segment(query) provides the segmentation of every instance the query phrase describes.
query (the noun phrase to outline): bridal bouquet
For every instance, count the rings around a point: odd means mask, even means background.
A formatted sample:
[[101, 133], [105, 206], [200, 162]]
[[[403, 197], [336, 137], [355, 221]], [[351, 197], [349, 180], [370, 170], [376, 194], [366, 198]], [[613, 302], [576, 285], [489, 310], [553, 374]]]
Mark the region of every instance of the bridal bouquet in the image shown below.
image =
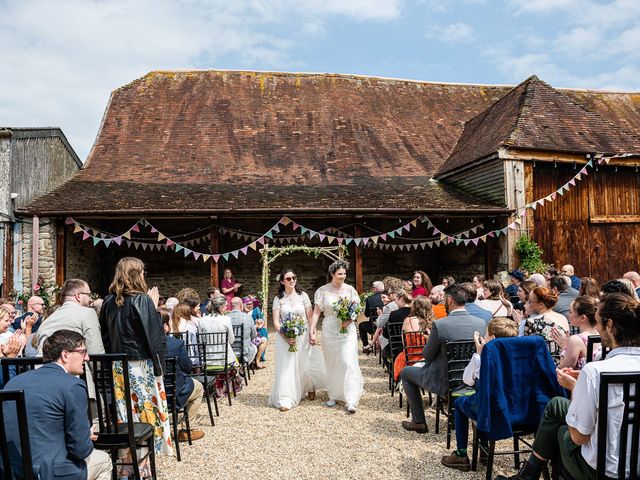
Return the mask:
[[[361, 310], [361, 303], [348, 297], [340, 297], [338, 301], [337, 301], [332, 305], [335, 312], [337, 318], [342, 322], [355, 321], [358, 315]], [[347, 333], [347, 330], [343, 325], [340, 330], [340, 333]]]
[[[302, 335], [306, 329], [306, 323], [304, 319], [300, 314], [289, 312], [285, 316], [281, 321], [281, 326], [280, 331], [286, 338], [295, 338]], [[294, 344], [289, 347], [288, 352], [297, 352], [297, 346]]]

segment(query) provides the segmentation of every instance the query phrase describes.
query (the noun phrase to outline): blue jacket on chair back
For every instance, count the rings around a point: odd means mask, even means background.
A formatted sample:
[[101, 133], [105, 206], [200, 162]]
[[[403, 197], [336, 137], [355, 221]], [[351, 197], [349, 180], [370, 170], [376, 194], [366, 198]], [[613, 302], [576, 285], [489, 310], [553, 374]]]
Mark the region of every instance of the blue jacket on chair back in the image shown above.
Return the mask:
[[540, 335], [510, 338], [497, 338], [486, 344], [482, 350], [481, 359], [480, 374], [476, 388], [478, 407], [477, 429], [487, 433], [490, 439], [497, 440], [513, 437], [513, 426], [536, 429], [540, 421], [546, 405], [550, 399], [556, 396], [564, 396], [564, 391], [558, 383], [554, 364], [546, 343]]

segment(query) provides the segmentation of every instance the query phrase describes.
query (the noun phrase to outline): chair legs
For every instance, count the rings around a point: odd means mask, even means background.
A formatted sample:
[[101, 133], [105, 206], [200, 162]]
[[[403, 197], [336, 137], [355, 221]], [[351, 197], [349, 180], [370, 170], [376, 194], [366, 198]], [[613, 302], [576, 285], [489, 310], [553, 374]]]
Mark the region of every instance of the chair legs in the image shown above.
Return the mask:
[[454, 428], [454, 413], [453, 398], [450, 397], [447, 406], [447, 427], [446, 446], [447, 450], [449, 450], [451, 445], [451, 433]]
[[174, 403], [171, 414], [172, 416], [172, 423], [173, 437], [176, 451], [176, 455], [177, 461], [181, 461], [180, 447], [179, 443], [178, 432], [178, 417], [177, 410]]
[[149, 449], [149, 453], [148, 455], [150, 459], [150, 468], [153, 480], [157, 480], [157, 476], [155, 460], [154, 437], [152, 434], [148, 441]]

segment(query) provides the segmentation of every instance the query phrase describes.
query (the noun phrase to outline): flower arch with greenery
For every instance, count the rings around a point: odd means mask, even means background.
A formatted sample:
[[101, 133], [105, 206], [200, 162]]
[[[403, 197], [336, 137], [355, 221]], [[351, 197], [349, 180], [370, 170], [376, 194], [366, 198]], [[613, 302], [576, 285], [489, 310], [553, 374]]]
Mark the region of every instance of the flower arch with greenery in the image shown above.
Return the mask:
[[347, 254], [347, 249], [343, 245], [327, 247], [311, 247], [303, 245], [297, 245], [278, 247], [280, 246], [270, 246], [267, 244], [260, 251], [263, 263], [261, 282], [261, 297], [265, 322], [267, 326], [268, 307], [267, 302], [269, 294], [270, 266], [276, 259], [284, 255], [301, 252], [314, 257], [318, 258], [322, 255], [334, 261], [343, 259]]

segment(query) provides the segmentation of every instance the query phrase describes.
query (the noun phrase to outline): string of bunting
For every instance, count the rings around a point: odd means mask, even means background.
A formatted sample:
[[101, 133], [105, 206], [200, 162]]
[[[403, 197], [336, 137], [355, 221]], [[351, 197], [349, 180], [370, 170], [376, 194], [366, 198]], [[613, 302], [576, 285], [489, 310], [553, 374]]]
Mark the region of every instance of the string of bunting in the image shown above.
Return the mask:
[[[504, 228], [493, 230], [476, 237], [470, 237], [484, 226], [478, 225], [457, 234], [447, 234], [436, 228], [426, 215], [422, 215], [392, 230], [365, 237], [349, 237], [333, 227], [325, 228], [325, 232], [337, 233], [332, 235], [311, 229], [284, 216], [263, 234], [259, 236], [243, 247], [223, 253], [204, 253], [187, 248], [210, 235], [181, 242], [175, 240], [186, 234], [169, 237], [158, 230], [148, 220], [141, 218], [122, 234], [114, 235], [86, 226], [69, 217], [64, 222], [69, 225], [74, 225], [74, 233], [82, 233], [82, 240], [90, 240], [95, 247], [101, 242], [108, 248], [113, 242], [119, 246], [126, 242], [127, 247], [141, 248], [147, 250], [173, 249], [176, 253], [182, 252], [185, 258], [191, 255], [197, 260], [218, 262], [221, 258], [226, 261], [232, 257], [237, 259], [240, 255], [247, 255], [250, 250], [256, 251], [259, 247], [279, 239], [273, 234], [280, 233], [280, 226], [291, 226], [294, 232], [299, 231], [301, 236], [306, 236], [312, 239], [316, 238], [321, 242], [349, 245], [353, 243], [357, 246], [406, 251], [429, 248], [445, 244], [467, 245], [472, 244], [477, 246], [481, 242], [486, 242], [487, 238], [496, 237], [507, 233], [509, 229], [518, 229], [530, 209], [534, 210], [545, 203], [554, 201], [558, 195], [562, 196], [579, 182], [582, 177], [588, 175], [588, 169], [594, 167], [592, 158], [577, 174], [553, 193], [532, 202], [517, 210], [514, 219]], [[440, 239], [408, 244], [387, 243], [392, 239], [401, 238], [417, 226], [417, 222], [426, 223], [429, 230]], [[134, 241], [131, 237], [132, 233], [141, 233], [140, 226], [148, 227], [150, 232], [157, 235], [157, 243]], [[608, 163], [610, 158], [600, 157], [597, 163]], [[280, 237], [285, 239], [297, 237]], [[220, 228], [229, 231], [233, 229]]]

